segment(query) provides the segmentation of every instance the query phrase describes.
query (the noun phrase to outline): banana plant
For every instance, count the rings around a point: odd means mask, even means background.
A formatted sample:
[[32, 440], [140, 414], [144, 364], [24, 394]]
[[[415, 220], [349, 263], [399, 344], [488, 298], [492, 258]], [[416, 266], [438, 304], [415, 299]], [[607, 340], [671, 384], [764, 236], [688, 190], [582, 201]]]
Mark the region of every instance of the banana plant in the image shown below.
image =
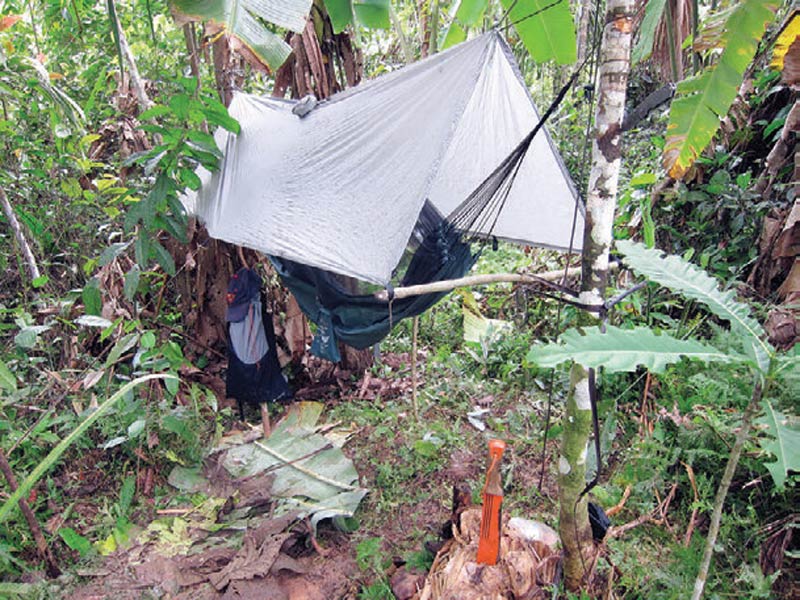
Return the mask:
[[[523, 44], [535, 61], [540, 62], [554, 61], [559, 64], [570, 64], [575, 62], [577, 55], [577, 44], [575, 28], [569, 5], [567, 1], [539, 0], [500, 0], [499, 12], [514, 28]], [[469, 29], [482, 27], [489, 5], [489, 0], [455, 0], [449, 8], [450, 23], [443, 31], [440, 47], [444, 49], [466, 40]]]
[[325, 7], [329, 13], [335, 34], [341, 32], [350, 25], [359, 24], [372, 29], [388, 29], [391, 25], [391, 10], [390, 0], [324, 0]]
[[267, 22], [298, 33], [303, 30], [312, 0], [288, 0], [279, 2], [275, 0], [210, 0], [203, 2], [188, 0], [171, 0], [169, 6], [178, 25], [193, 22], [206, 22], [211, 34], [229, 35], [234, 43], [234, 47], [254, 66], [275, 71], [289, 56], [291, 49], [280, 34], [273, 32]]
[[782, 376], [796, 375], [800, 364], [800, 354], [796, 351], [780, 355], [766, 339], [765, 331], [752, 315], [748, 306], [736, 299], [733, 290], [722, 291], [715, 280], [704, 271], [676, 256], [663, 256], [661, 252], [630, 241], [618, 241], [616, 245], [631, 269], [655, 282], [702, 304], [717, 317], [728, 322], [737, 344], [733, 349], [721, 349], [697, 340], [677, 338], [666, 333], [659, 334], [644, 326], [627, 331], [613, 326], [603, 332], [597, 327], [569, 330], [563, 334], [560, 342], [533, 346], [528, 355], [529, 361], [543, 367], [554, 367], [570, 359], [588, 368], [603, 368], [608, 372], [629, 372], [643, 366], [657, 373], [684, 358], [705, 362], [737, 364], [750, 369], [753, 375], [753, 387], [751, 400], [743, 415], [741, 424], [716, 496], [704, 554], [692, 599], [699, 599], [702, 594], [719, 528], [723, 505], [743, 447], [754, 421], [763, 426], [765, 435], [759, 439], [763, 450], [776, 459], [767, 466], [777, 489], [783, 489], [789, 473], [800, 471], [800, 431], [795, 418], [780, 412], [769, 396], [770, 383]]
[[703, 33], [694, 45], [696, 51], [721, 52], [718, 60], [699, 74], [684, 80], [677, 87], [676, 97], [672, 102], [663, 159], [664, 166], [673, 178], [682, 178], [700, 154], [711, 141], [719, 128], [721, 120], [728, 112], [738, 92], [746, 69], [751, 62], [768, 24], [773, 21], [779, 4], [778, 0], [744, 0], [731, 8], [716, 15], [708, 23]]

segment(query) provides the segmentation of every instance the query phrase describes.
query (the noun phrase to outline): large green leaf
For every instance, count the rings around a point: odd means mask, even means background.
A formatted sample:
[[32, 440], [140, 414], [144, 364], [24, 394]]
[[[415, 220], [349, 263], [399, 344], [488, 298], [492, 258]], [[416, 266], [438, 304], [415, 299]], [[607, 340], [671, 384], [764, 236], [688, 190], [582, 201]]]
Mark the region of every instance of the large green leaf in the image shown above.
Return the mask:
[[727, 113], [736, 96], [745, 70], [751, 61], [766, 27], [774, 18], [774, 13], [779, 3], [775, 0], [743, 0], [731, 12], [725, 23], [718, 43], [723, 50], [718, 62], [706, 69], [699, 75], [685, 80], [678, 85], [676, 96], [672, 103], [666, 143], [664, 150], [664, 165], [674, 179], [682, 177], [713, 138], [719, 127], [720, 121]]
[[366, 27], [374, 29], [387, 29], [391, 27], [390, 12], [390, 0], [361, 0], [353, 2], [355, 15], [358, 22]]
[[316, 402], [300, 402], [294, 404], [285, 418], [273, 429], [269, 438], [260, 442], [239, 445], [229, 448], [221, 463], [234, 477], [250, 477], [267, 471], [274, 475], [270, 494], [278, 500], [277, 511], [298, 510], [309, 515], [313, 526], [321, 519], [339, 516], [351, 517], [367, 492], [359, 486], [359, 476], [353, 463], [332, 440], [321, 434], [318, 422], [323, 406]]
[[762, 404], [764, 414], [755, 422], [766, 427], [767, 436], [761, 438], [760, 442], [763, 449], [777, 459], [766, 464], [778, 490], [784, 490], [787, 475], [789, 471], [800, 472], [800, 423], [776, 409], [768, 399], [763, 399]]
[[478, 25], [481, 20], [488, 5], [488, 0], [459, 0], [457, 8], [455, 12], [456, 19], [463, 25], [471, 27]]
[[500, 0], [505, 11], [511, 7], [508, 18], [515, 28], [527, 50], [538, 63], [553, 60], [560, 64], [570, 64], [575, 62], [577, 55], [577, 48], [575, 28], [569, 8], [569, 2], [565, 0], [555, 3], [551, 0]]
[[390, 0], [324, 0], [325, 6], [328, 11], [335, 34], [341, 32], [348, 26], [356, 22], [366, 27], [387, 29], [391, 26], [390, 13]]
[[488, 0], [456, 0], [451, 7], [449, 11], [450, 17], [450, 24], [441, 32], [439, 47], [443, 50], [462, 42], [466, 39], [467, 35], [466, 30], [470, 27], [474, 27], [480, 25], [484, 14], [488, 5]]
[[312, 0], [171, 0], [170, 5], [177, 22], [207, 21], [212, 23], [234, 38], [244, 52], [241, 53], [250, 61], [274, 70], [284, 62], [292, 50], [281, 36], [267, 29], [266, 22], [297, 32], [302, 31]]
[[750, 315], [750, 309], [747, 305], [736, 300], [734, 290], [721, 291], [718, 282], [704, 271], [677, 256], [665, 256], [659, 249], [647, 249], [644, 245], [625, 240], [620, 240], [615, 243], [617, 248], [625, 257], [625, 262], [636, 272], [676, 292], [705, 304], [712, 313], [721, 318], [730, 322], [733, 329], [744, 338], [744, 345], [748, 355], [764, 374], [768, 371], [770, 359], [774, 352], [770, 345], [762, 339], [765, 335], [762, 326]]
[[637, 63], [649, 57], [652, 52], [655, 37], [655, 33], [657, 26], [661, 19], [666, 5], [666, 0], [649, 0], [645, 6], [645, 13], [638, 31], [638, 35], [636, 43], [632, 51], [631, 58], [632, 63]]
[[734, 362], [738, 357], [723, 352], [715, 348], [693, 340], [680, 340], [667, 334], [658, 335], [649, 328], [642, 327], [631, 330], [624, 330], [611, 326], [604, 333], [597, 327], [590, 327], [583, 330], [572, 329], [562, 334], [560, 342], [533, 346], [527, 357], [529, 361], [543, 367], [553, 367], [565, 361], [572, 360], [588, 368], [604, 367], [608, 372], [631, 372], [641, 366], [657, 373], [663, 371], [667, 365], [677, 362], [683, 357], [710, 362]]

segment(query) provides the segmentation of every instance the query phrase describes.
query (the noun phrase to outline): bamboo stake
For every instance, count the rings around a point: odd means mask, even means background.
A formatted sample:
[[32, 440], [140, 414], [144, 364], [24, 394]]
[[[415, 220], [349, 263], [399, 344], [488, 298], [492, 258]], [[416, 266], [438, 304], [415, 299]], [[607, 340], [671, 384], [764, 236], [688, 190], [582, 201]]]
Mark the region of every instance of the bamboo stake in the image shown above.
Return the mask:
[[3, 211], [15, 236], [28, 268], [29, 273], [32, 280], [38, 279], [41, 275], [34, 255], [25, 237], [20, 224], [6, 195], [0, 186], [0, 204], [2, 204]]

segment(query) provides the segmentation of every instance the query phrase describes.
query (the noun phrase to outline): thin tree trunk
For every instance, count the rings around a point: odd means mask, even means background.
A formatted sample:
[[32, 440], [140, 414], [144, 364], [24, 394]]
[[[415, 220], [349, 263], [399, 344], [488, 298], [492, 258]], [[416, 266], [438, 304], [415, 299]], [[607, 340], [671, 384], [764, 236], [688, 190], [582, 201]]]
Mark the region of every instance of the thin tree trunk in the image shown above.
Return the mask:
[[194, 24], [195, 23], [189, 22], [183, 25], [183, 30], [186, 46], [189, 56], [189, 62], [192, 74], [198, 81], [199, 86], [200, 74], [199, 52]]
[[754, 418], [759, 411], [763, 392], [762, 382], [757, 379], [755, 383], [751, 400], [744, 413], [741, 426], [738, 432], [714, 501], [713, 510], [703, 556], [698, 574], [695, 583], [691, 600], [698, 600], [702, 597], [709, 570], [714, 548], [719, 531], [722, 511], [726, 497], [732, 481], [744, 445], [746, 441]]
[[665, 7], [665, 20], [664, 20], [667, 36], [667, 43], [670, 65], [671, 81], [676, 82], [680, 81], [683, 69], [682, 64], [682, 54], [680, 46], [680, 33], [681, 27], [680, 16], [680, 12], [681, 1], [677, 1], [673, 7], [672, 0], [667, 0]]
[[4, 213], [14, 234], [23, 256], [30, 276], [33, 281], [41, 277], [36, 259], [25, 237], [20, 224], [7, 197], [1, 187], [0, 189], [0, 202]]
[[234, 88], [232, 74], [231, 53], [230, 41], [227, 35], [220, 35], [213, 43], [212, 48], [215, 79], [218, 93], [222, 102], [226, 107], [230, 105], [233, 95]]
[[431, 35], [429, 27], [430, 21], [430, 0], [419, 0], [416, 5], [419, 24], [420, 40], [420, 58], [423, 59], [429, 55], [430, 43], [430, 35]]
[[[135, 59], [128, 44], [126, 36], [119, 20], [116, 7], [113, 12], [109, 11], [109, 17], [116, 20], [115, 26], [117, 30], [119, 37], [120, 48], [128, 68], [128, 72], [141, 112], [153, 107], [153, 103], [150, 99], [145, 89], [144, 83], [138, 71]], [[110, 0], [113, 4], [114, 0]]]
[[[595, 119], [595, 137], [592, 148], [592, 162], [587, 197], [582, 262], [581, 302], [592, 306], [602, 305], [608, 280], [609, 260], [621, 157], [620, 140], [630, 62], [631, 28], [633, 6], [631, 0], [608, 0], [601, 52], [598, 87], [598, 104]], [[579, 499], [585, 485], [586, 463], [592, 419], [588, 370], [576, 364], [571, 370], [569, 391], [563, 423], [564, 431], [559, 468], [560, 516], [559, 529], [564, 551], [564, 574], [568, 590], [578, 590], [584, 585], [588, 567], [594, 552], [586, 498]]]
[[577, 40], [577, 60], [578, 64], [582, 63], [586, 55], [588, 39], [588, 32], [591, 15], [594, 5], [593, 0], [581, 0], [580, 5], [581, 8], [578, 25]]

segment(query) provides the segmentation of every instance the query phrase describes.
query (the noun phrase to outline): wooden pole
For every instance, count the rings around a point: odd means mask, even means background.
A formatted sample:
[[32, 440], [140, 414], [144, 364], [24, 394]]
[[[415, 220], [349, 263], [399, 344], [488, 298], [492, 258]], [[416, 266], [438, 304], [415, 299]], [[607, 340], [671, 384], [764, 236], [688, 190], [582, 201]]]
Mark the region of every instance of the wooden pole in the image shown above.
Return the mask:
[[[446, 292], [457, 288], [498, 283], [519, 283], [536, 284], [544, 280], [548, 282], [555, 282], [564, 277], [565, 270], [550, 271], [535, 275], [508, 273], [491, 274], [467, 276], [461, 278], [411, 286], [394, 288], [393, 298], [397, 299], [438, 292]], [[580, 275], [582, 267], [572, 267], [566, 271], [568, 277]], [[385, 301], [389, 300], [387, 291], [383, 290], [374, 295], [377, 299]]]
[[419, 315], [413, 317], [412, 326], [412, 351], [411, 360], [412, 382], [412, 405], [415, 421], [419, 422], [417, 389], [418, 384], [417, 379], [417, 364], [418, 342]]

